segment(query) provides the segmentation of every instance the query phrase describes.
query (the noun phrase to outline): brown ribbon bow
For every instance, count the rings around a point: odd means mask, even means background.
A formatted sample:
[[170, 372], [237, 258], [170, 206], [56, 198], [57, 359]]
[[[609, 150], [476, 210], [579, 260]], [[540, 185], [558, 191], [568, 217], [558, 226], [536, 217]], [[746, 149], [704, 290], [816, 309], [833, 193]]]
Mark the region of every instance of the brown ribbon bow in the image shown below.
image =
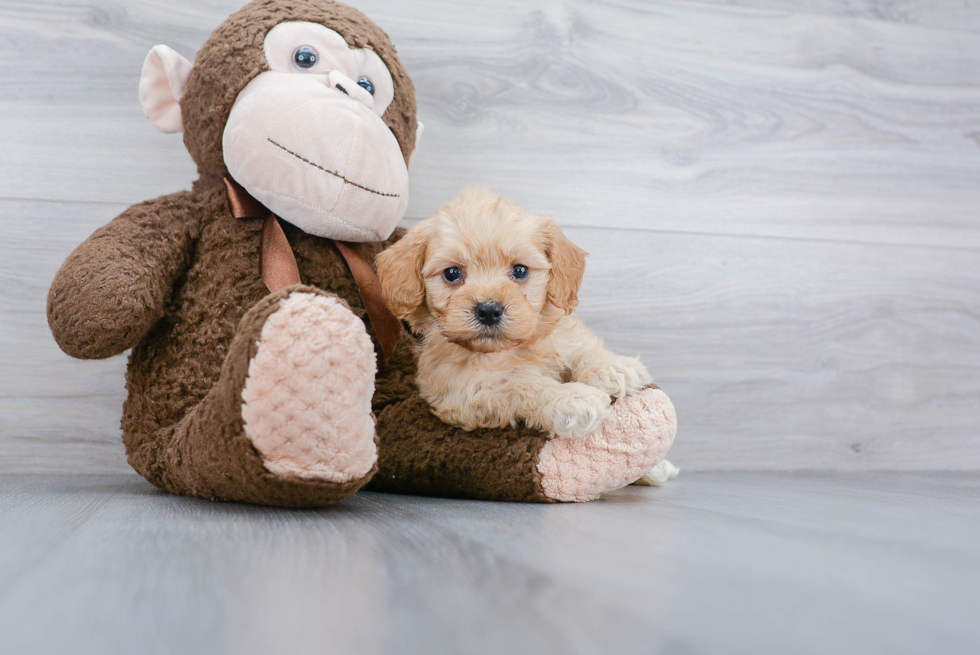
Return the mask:
[[[301, 280], [295, 257], [287, 238], [276, 216], [230, 177], [224, 179], [232, 214], [239, 219], [264, 219], [260, 244], [260, 277], [270, 292], [275, 292], [293, 284], [299, 284]], [[353, 276], [369, 319], [380, 344], [385, 363], [390, 361], [402, 331], [402, 324], [392, 313], [384, 300], [380, 283], [373, 269], [353, 243], [332, 240], [345, 260]]]

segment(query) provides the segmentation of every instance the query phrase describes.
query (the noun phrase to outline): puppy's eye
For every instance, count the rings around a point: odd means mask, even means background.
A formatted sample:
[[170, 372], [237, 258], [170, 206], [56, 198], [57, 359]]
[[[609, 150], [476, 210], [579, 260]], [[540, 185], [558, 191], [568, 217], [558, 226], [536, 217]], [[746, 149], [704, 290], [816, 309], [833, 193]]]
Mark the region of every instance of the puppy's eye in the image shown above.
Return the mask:
[[460, 268], [456, 267], [449, 267], [443, 272], [443, 276], [446, 282], [450, 283], [454, 283], [459, 281], [462, 277], [462, 272]]
[[512, 267], [512, 271], [511, 273], [514, 279], [519, 280], [523, 280], [527, 278], [529, 274], [529, 268], [524, 265], [517, 264]]

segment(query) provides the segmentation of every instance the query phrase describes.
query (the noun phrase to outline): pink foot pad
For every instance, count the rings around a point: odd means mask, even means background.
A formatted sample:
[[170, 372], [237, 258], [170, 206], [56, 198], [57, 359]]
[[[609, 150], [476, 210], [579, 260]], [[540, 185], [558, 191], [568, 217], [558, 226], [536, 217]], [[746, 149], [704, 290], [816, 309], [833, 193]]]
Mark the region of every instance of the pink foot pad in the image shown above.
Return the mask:
[[263, 458], [266, 469], [280, 476], [344, 483], [364, 476], [372, 469], [377, 457], [371, 408], [376, 368], [375, 351], [363, 323], [335, 298], [308, 293], [292, 293], [264, 323], [255, 357], [251, 360], [243, 392], [242, 414], [245, 432]]
[[636, 395], [619, 400], [613, 406], [613, 412], [596, 431], [581, 439], [554, 438], [544, 445], [539, 456], [538, 469], [544, 494], [551, 499], [564, 502], [582, 502], [597, 499], [601, 494], [624, 487], [638, 479], [664, 458], [676, 434], [676, 415], [672, 403], [660, 389], [649, 388]]

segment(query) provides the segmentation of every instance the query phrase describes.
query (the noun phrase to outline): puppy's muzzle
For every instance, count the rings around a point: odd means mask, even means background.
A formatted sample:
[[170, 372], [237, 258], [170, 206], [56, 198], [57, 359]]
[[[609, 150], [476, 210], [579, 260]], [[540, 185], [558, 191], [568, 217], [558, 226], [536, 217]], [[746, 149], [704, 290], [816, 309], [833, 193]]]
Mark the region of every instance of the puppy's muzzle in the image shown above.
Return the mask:
[[492, 301], [490, 302], [482, 302], [477, 304], [474, 309], [474, 315], [478, 323], [486, 327], [491, 328], [496, 327], [503, 320], [504, 314], [504, 306], [498, 302]]

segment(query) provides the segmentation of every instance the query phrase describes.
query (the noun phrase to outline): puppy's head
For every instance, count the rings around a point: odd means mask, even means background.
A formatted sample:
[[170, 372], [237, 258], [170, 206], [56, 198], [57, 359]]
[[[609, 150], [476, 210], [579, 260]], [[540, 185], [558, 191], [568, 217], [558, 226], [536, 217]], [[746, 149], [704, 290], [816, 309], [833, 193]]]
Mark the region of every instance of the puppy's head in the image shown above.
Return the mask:
[[450, 341], [476, 352], [496, 352], [535, 340], [550, 331], [558, 317], [574, 310], [585, 267], [585, 252], [567, 239], [551, 218], [534, 214], [486, 190], [466, 187], [460, 196], [408, 232], [404, 238], [378, 256], [377, 267], [385, 297], [394, 314], [406, 319], [415, 331], [425, 335], [438, 332]]

